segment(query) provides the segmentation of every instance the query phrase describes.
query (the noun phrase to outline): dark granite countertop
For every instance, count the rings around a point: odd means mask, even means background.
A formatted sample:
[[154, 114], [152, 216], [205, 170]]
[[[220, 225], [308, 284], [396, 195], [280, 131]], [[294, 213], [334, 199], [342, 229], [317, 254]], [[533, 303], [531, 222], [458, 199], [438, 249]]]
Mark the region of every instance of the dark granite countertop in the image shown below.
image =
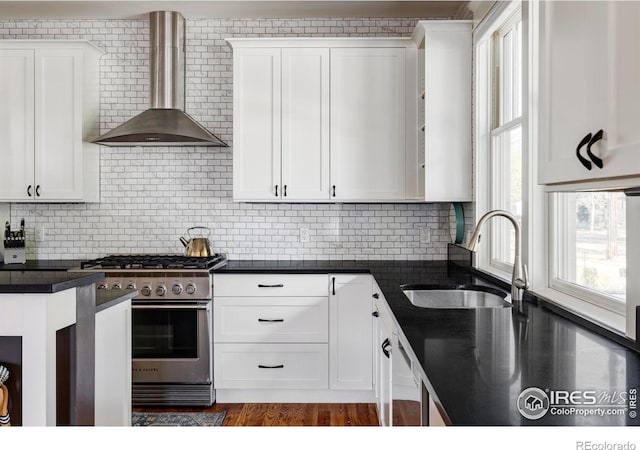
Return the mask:
[[399, 287], [404, 284], [432, 284], [445, 285], [476, 284], [498, 286], [444, 261], [399, 262], [393, 261], [229, 261], [228, 266], [213, 273], [371, 273], [380, 287], [404, 336], [421, 365], [430, 395], [449, 422], [455, 425], [640, 425], [640, 419], [622, 415], [555, 415], [550, 412], [540, 419], [532, 420], [522, 417], [517, 408], [517, 398], [525, 388], [536, 387], [544, 391], [595, 391], [598, 396], [604, 393], [617, 400], [631, 389], [640, 389], [640, 354], [635, 351], [558, 314], [543, 301], [526, 301], [521, 312], [514, 308], [464, 310], [424, 309], [413, 307]]
[[116, 305], [124, 301], [131, 299], [139, 294], [137, 290], [111, 290], [101, 289], [96, 291], [96, 313]]
[[104, 277], [104, 273], [100, 272], [94, 273], [72, 273], [64, 271], [4, 271], [0, 272], [0, 293], [54, 293], [69, 289], [94, 283]]
[[27, 260], [25, 264], [8, 264], [0, 263], [0, 271], [29, 271], [33, 270], [38, 271], [65, 271], [69, 269], [79, 269], [83, 260]]

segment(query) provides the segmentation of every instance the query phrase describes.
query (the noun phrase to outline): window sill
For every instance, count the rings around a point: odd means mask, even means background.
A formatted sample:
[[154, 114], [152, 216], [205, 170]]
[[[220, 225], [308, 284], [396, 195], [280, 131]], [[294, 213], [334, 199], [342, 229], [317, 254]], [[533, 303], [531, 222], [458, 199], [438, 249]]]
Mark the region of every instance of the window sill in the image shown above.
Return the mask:
[[512, 272], [505, 272], [495, 268], [491, 266], [486, 267], [482, 266], [477, 266], [479, 267], [474, 267], [474, 270], [481, 273], [489, 276], [501, 282], [511, 286]]
[[626, 337], [626, 318], [624, 314], [620, 314], [607, 309], [585, 301], [578, 298], [558, 291], [550, 288], [531, 291], [532, 295], [537, 295], [550, 303], [555, 304], [571, 313], [623, 337]]
[[[626, 334], [626, 314], [618, 313], [588, 302], [578, 297], [567, 294], [551, 288], [544, 289], [528, 290], [527, 293], [556, 308], [561, 311], [565, 311], [569, 320], [576, 321], [576, 319], [584, 321], [589, 329], [602, 330], [597, 332], [626, 346], [636, 348], [635, 340], [630, 336]], [[511, 274], [506, 278], [505, 273], [483, 267], [470, 267], [471, 271], [482, 278], [486, 278], [496, 284], [501, 285], [505, 289], [509, 289], [511, 285]]]

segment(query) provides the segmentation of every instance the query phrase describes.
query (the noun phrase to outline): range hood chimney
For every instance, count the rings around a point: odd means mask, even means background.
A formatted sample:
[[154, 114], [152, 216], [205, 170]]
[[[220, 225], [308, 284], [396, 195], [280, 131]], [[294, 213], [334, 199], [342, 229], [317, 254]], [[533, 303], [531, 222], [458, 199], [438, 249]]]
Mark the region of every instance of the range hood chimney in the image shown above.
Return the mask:
[[227, 147], [227, 144], [204, 128], [185, 112], [185, 19], [180, 13], [168, 11], [156, 11], [150, 13], [150, 93], [151, 103], [150, 108], [94, 140], [93, 143], [109, 146], [204, 146]]

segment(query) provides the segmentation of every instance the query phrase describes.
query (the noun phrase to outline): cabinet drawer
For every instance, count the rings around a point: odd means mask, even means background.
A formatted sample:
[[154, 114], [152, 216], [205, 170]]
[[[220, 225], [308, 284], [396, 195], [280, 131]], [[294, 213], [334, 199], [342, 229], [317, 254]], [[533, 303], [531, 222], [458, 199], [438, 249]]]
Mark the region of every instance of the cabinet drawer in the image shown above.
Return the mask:
[[234, 296], [238, 297], [259, 296], [328, 296], [328, 274], [313, 275], [269, 274], [226, 274], [224, 275], [214, 275], [214, 296]]
[[328, 342], [328, 297], [214, 297], [214, 342]]
[[214, 384], [216, 389], [227, 389], [231, 388], [250, 389], [328, 389], [328, 344], [214, 344]]

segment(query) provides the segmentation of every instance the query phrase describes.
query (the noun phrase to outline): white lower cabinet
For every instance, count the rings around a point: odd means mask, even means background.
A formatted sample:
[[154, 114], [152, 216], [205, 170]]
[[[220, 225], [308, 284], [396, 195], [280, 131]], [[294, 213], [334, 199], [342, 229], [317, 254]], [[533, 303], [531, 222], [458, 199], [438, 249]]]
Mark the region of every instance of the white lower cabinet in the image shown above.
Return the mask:
[[393, 334], [393, 323], [377, 285], [374, 285], [374, 349], [374, 379], [376, 402], [379, 424], [382, 426], [391, 426], [391, 385], [392, 365], [390, 347]]
[[445, 426], [447, 423], [432, 400], [427, 390], [420, 364], [408, 343], [398, 328], [392, 313], [377, 284], [374, 282], [373, 290], [374, 304], [374, 376], [375, 394], [379, 425], [384, 426]]
[[372, 328], [371, 275], [286, 274], [264, 273], [260, 274], [214, 274], [214, 384], [218, 402], [258, 402], [262, 401], [299, 402], [365, 402], [373, 400], [372, 377]]
[[95, 426], [131, 426], [131, 346], [131, 301], [128, 300], [119, 304], [98, 312], [95, 318]]
[[328, 334], [327, 316], [328, 312], [328, 301], [326, 297], [279, 297], [269, 298], [266, 302], [264, 297], [222, 297], [216, 298], [217, 307], [215, 316], [214, 337], [214, 342], [291, 342], [327, 342]]
[[373, 309], [372, 296], [372, 279], [370, 275], [359, 275], [331, 274], [330, 278], [329, 313], [330, 389], [352, 389], [371, 390], [373, 385], [372, 373], [373, 369], [373, 358], [371, 344], [373, 332], [372, 313]]
[[216, 358], [214, 373], [215, 384], [217, 389], [233, 388], [240, 389], [244, 388], [251, 389], [327, 389], [327, 369], [328, 353], [327, 344], [253, 344], [215, 344], [214, 351]]
[[219, 402], [227, 390], [287, 390], [328, 389], [328, 287], [326, 274], [297, 275], [267, 274], [214, 274], [214, 382]]

